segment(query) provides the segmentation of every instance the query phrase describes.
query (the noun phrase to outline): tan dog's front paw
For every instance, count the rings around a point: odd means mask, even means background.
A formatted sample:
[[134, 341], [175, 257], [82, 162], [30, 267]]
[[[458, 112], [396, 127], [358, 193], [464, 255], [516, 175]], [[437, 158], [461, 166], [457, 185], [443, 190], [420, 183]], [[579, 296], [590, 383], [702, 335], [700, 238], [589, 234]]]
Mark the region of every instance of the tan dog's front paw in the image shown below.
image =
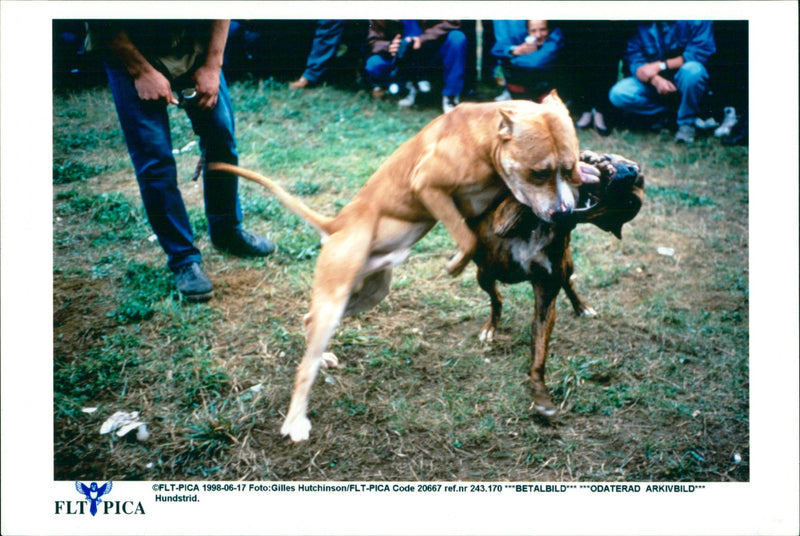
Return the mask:
[[471, 255], [464, 254], [463, 252], [458, 252], [446, 265], [446, 270], [450, 276], [455, 277], [461, 274], [468, 265], [471, 260]]
[[329, 352], [322, 353], [322, 368], [334, 368], [338, 367], [339, 362], [337, 357], [333, 353]]
[[282, 424], [281, 433], [284, 436], [289, 435], [292, 441], [297, 442], [304, 441], [309, 438], [311, 426], [310, 420], [305, 416], [298, 416], [290, 421], [289, 418]]

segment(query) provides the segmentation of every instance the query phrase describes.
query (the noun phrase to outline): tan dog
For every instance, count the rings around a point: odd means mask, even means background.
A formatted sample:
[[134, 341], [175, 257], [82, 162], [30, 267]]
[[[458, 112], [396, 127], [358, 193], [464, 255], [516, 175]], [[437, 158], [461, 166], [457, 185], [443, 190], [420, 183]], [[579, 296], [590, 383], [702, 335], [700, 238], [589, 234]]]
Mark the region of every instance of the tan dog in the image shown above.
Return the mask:
[[230, 172], [264, 185], [288, 207], [316, 228], [324, 241], [316, 263], [310, 309], [304, 319], [307, 347], [297, 371], [291, 403], [280, 433], [298, 441], [308, 439], [311, 424], [306, 415], [311, 386], [321, 365], [336, 364], [336, 357], [324, 351], [341, 318], [373, 307], [388, 293], [392, 268], [407, 259], [411, 247], [440, 220], [456, 241], [460, 251], [445, 265], [451, 275], [462, 273], [476, 251], [477, 238], [464, 219], [480, 216], [510, 190], [518, 201], [530, 207], [542, 221], [551, 221], [556, 214], [572, 212], [580, 184], [577, 135], [566, 108], [554, 91], [541, 104], [525, 101], [458, 105], [451, 113], [439, 116], [390, 155], [353, 199], [333, 219], [318, 214], [269, 179], [251, 171], [221, 163], [210, 164], [209, 168]]

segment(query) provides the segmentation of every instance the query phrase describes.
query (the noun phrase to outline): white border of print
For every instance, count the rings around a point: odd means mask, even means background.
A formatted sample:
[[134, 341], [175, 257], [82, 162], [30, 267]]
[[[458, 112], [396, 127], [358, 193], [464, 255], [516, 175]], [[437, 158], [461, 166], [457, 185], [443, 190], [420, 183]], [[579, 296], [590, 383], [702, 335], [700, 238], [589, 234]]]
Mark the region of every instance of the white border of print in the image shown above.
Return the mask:
[[[798, 534], [798, 525], [798, 319], [798, 43], [796, 2], [456, 2], [171, 2], [4, 2], [0, 3], [0, 121], [0, 185], [2, 308], [2, 534], [453, 534]], [[52, 201], [51, 180], [52, 96], [49, 76], [51, 21], [55, 18], [185, 17], [189, 8], [193, 17], [266, 18], [302, 17], [397, 18], [412, 13], [474, 19], [518, 18], [528, 8], [542, 18], [631, 19], [750, 19], [750, 295], [751, 482], [707, 485], [704, 491], [692, 494], [593, 494], [589, 500], [561, 499], [558, 494], [435, 495], [393, 493], [287, 494], [204, 494], [200, 505], [153, 503], [152, 482], [115, 482], [112, 500], [142, 501], [147, 514], [98, 518], [54, 516], [54, 501], [74, 498], [73, 482], [53, 482], [52, 375]]]

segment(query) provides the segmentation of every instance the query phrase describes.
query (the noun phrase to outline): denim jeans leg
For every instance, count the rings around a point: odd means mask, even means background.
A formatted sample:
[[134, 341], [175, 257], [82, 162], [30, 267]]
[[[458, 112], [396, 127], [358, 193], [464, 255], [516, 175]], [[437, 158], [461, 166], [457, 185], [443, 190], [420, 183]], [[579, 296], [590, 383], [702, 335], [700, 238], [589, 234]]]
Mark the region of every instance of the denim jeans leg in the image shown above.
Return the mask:
[[680, 104], [678, 108], [677, 121], [678, 125], [685, 124], [693, 125], [700, 112], [700, 107], [702, 99], [706, 93], [708, 86], [709, 77], [706, 69], [700, 62], [687, 62], [677, 71], [674, 78], [674, 82], [681, 96]]
[[306, 66], [303, 76], [312, 83], [318, 82], [327, 69], [326, 65], [334, 56], [338, 49], [341, 38], [345, 28], [345, 20], [318, 20], [311, 50], [308, 57]]
[[173, 271], [186, 264], [201, 261], [201, 253], [193, 244], [194, 238], [186, 209], [177, 182], [177, 172], [172, 150], [166, 103], [144, 102], [139, 99], [133, 80], [124, 69], [107, 66], [106, 70], [115, 105], [135, 172], [145, 210], [150, 224], [160, 244], [168, 256], [168, 265]]
[[[217, 104], [210, 112], [187, 107], [187, 113], [192, 123], [194, 131], [200, 137], [200, 148], [205, 156], [206, 164], [213, 162], [222, 162], [236, 165], [239, 161], [235, 138], [235, 126], [233, 110], [224, 76], [220, 72], [220, 84]], [[240, 227], [242, 220], [242, 211], [238, 194], [238, 177], [222, 172], [208, 172], [207, 165], [203, 172], [205, 210], [209, 225], [209, 233], [213, 236], [225, 231]]]
[[374, 87], [378, 87], [387, 88], [390, 82], [390, 76], [392, 68], [392, 61], [379, 54], [375, 54], [368, 57], [365, 66], [365, 70], [367, 81]]
[[656, 90], [651, 85], [643, 83], [633, 77], [629, 77], [620, 81], [613, 86], [609, 92], [609, 100], [616, 107], [632, 113], [649, 116], [667, 111], [667, 107], [662, 103]]
[[458, 30], [452, 30], [447, 35], [444, 42], [441, 47], [438, 54], [443, 66], [443, 78], [444, 82], [443, 86], [442, 95], [450, 97], [459, 96], [463, 90], [466, 59], [466, 37], [464, 33]]

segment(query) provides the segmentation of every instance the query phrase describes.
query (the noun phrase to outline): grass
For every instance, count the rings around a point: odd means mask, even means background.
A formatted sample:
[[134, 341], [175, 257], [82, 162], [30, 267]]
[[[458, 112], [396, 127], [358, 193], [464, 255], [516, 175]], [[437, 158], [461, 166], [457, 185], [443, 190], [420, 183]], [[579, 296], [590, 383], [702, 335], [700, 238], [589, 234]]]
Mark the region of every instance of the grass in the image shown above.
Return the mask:
[[[202, 185], [189, 181], [198, 157], [195, 148], [176, 155], [181, 187], [216, 296], [209, 304], [189, 305], [175, 291], [161, 251], [147, 223], [108, 90], [95, 88], [54, 97], [53, 212], [55, 478], [60, 479], [388, 480], [749, 481], [748, 288], [748, 150], [701, 137], [691, 146], [676, 146], [669, 135], [617, 130], [609, 139], [581, 131], [581, 146], [626, 155], [644, 165], [648, 196], [639, 217], [624, 227], [622, 242], [594, 227], [580, 227], [572, 234], [578, 289], [601, 314], [595, 319], [574, 318], [567, 300], [561, 298], [548, 361], [548, 385], [561, 414], [549, 422], [534, 415], [526, 383], [532, 299], [530, 285], [503, 286], [506, 307], [494, 345], [481, 344], [476, 336], [488, 312], [488, 299], [476, 284], [472, 266], [458, 279], [446, 277], [443, 267], [455, 243], [439, 225], [414, 247], [412, 257], [396, 270], [391, 294], [373, 310], [343, 321], [330, 346], [342, 366], [322, 372], [312, 392], [310, 415], [314, 428], [309, 442], [293, 445], [278, 433], [304, 343], [302, 327], [319, 240], [315, 232], [256, 186], [243, 182], [240, 190], [248, 229], [273, 237], [280, 249], [267, 260], [243, 260], [223, 255], [210, 248], [202, 206]], [[283, 82], [251, 80], [231, 83], [241, 164], [272, 176], [321, 213], [335, 214], [396, 147], [438, 114], [436, 107], [398, 110], [392, 101], [374, 102], [366, 92], [328, 87], [292, 93]], [[118, 410], [140, 412], [151, 433], [148, 441], [99, 435], [101, 422]], [[185, 147], [194, 139], [188, 119], [172, 109], [174, 147]], [[673, 248], [673, 257], [658, 254], [659, 246]]]

